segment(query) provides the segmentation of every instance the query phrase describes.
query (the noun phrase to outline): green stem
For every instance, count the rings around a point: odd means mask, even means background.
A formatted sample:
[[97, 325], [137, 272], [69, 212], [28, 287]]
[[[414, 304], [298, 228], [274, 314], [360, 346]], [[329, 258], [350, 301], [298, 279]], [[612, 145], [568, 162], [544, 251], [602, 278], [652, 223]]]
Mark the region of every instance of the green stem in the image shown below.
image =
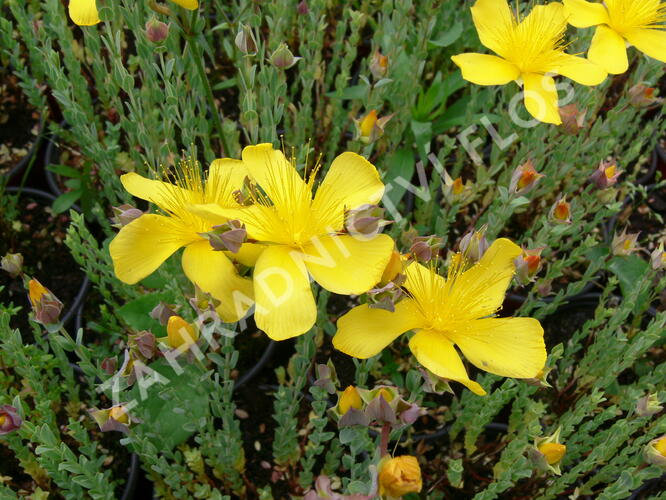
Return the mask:
[[222, 147], [222, 156], [230, 155], [232, 153], [223, 130], [222, 123], [220, 116], [221, 113], [217, 110], [211, 85], [205, 70], [203, 62], [203, 55], [200, 44], [195, 40], [198, 36], [191, 32], [192, 23], [190, 27], [185, 32], [188, 44], [192, 52], [194, 61], [200, 78], [204, 85], [209, 108], [213, 118], [213, 122], [221, 141]]

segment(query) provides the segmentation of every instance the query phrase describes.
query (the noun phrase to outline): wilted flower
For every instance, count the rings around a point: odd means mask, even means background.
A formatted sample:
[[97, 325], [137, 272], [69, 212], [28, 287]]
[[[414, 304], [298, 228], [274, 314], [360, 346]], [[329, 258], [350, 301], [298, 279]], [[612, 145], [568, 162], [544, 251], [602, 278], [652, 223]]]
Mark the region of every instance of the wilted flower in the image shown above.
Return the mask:
[[0, 261], [0, 268], [7, 272], [13, 278], [17, 277], [22, 271], [23, 260], [23, 256], [19, 253], [14, 254], [12, 253], [7, 253]]
[[369, 68], [374, 78], [378, 80], [382, 78], [386, 75], [388, 67], [388, 57], [384, 55], [383, 56], [379, 50], [376, 50], [373, 55], [369, 65]]
[[649, 463], [660, 467], [666, 469], [666, 434], [649, 442], [644, 449], [645, 460]]
[[370, 500], [376, 497], [376, 473], [375, 471], [373, 481], [373, 489], [368, 495], [356, 494], [347, 495], [335, 492], [332, 487], [331, 480], [328, 476], [324, 475], [318, 476], [315, 482], [315, 487], [307, 492], [303, 498], [303, 500]]
[[617, 183], [617, 179], [622, 173], [622, 171], [618, 170], [615, 162], [603, 160], [590, 177], [590, 180], [600, 189], [605, 189]]
[[487, 229], [487, 225], [483, 225], [479, 230], [471, 230], [464, 235], [459, 244], [459, 250], [471, 263], [475, 263], [480, 260], [489, 247], [489, 243], [485, 237], [485, 233]]
[[276, 67], [280, 69], [288, 69], [295, 65], [301, 58], [299, 57], [295, 57], [288, 47], [285, 43], [281, 43], [278, 47], [269, 58], [270, 62]]
[[518, 166], [514, 171], [511, 178], [509, 190], [512, 193], [519, 195], [525, 194], [533, 189], [544, 175], [537, 172], [531, 159]]
[[356, 425], [386, 425], [392, 428], [399, 428], [413, 423], [422, 413], [422, 409], [417, 405], [402, 398], [399, 392], [395, 387], [385, 386], [378, 386], [370, 390], [350, 386], [343, 392], [339, 394], [338, 404], [330, 411], [338, 420], [338, 425], [342, 427]]
[[186, 350], [198, 340], [199, 336], [199, 332], [195, 325], [190, 324], [184, 319], [178, 315], [174, 315], [169, 318], [167, 326], [167, 342], [171, 348], [176, 349]]
[[657, 393], [651, 393], [639, 399], [636, 406], [636, 413], [640, 416], [644, 417], [648, 416], [652, 416], [662, 411], [663, 407], [660, 403]]
[[36, 279], [31, 278], [28, 285], [29, 291], [29, 297], [35, 317], [36, 321], [46, 326], [58, 324], [59, 317], [63, 307], [63, 305], [51, 291], [46, 288]]
[[552, 220], [557, 223], [566, 224], [572, 223], [571, 217], [570, 204], [566, 201], [566, 197], [564, 196], [559, 198], [551, 208], [549, 215]]
[[640, 83], [631, 87], [628, 91], [629, 101], [631, 105], [638, 108], [647, 107], [656, 104], [660, 104], [665, 99], [656, 97], [654, 87], [649, 87]]
[[150, 331], [142, 331], [135, 334], [130, 334], [128, 343], [130, 350], [138, 352], [142, 356], [147, 359], [152, 359], [155, 355], [157, 351], [156, 338]]
[[561, 428], [558, 428], [552, 435], [535, 439], [534, 447], [529, 450], [529, 454], [532, 461], [537, 468], [544, 471], [549, 470], [556, 474], [561, 475], [560, 464], [566, 453], [566, 446], [560, 443], [560, 436]]
[[318, 376], [313, 385], [324, 388], [330, 395], [335, 394], [338, 381], [335, 368], [330, 360], [325, 364], [317, 364], [316, 368]]
[[356, 135], [359, 140], [364, 143], [371, 143], [376, 141], [383, 135], [386, 124], [393, 118], [394, 114], [386, 116], [380, 118], [374, 108], [359, 120], [354, 120], [356, 127]]
[[585, 126], [585, 121], [587, 110], [580, 111], [575, 103], [572, 103], [560, 108], [560, 116], [562, 121], [561, 128], [566, 134], [575, 135]]
[[257, 50], [257, 46], [255, 37], [251, 27], [245, 24], [241, 24], [238, 32], [235, 38], [235, 44], [240, 51], [244, 54], [248, 55], [252, 55], [256, 54]]
[[544, 247], [539, 247], [534, 249], [523, 249], [522, 255], [516, 258], [514, 262], [516, 269], [516, 277], [519, 283], [525, 285], [533, 281], [540, 270], [542, 266], [541, 252], [546, 248]]
[[166, 326], [170, 317], [176, 314], [174, 310], [169, 305], [164, 302], [160, 301], [150, 312], [150, 317], [158, 321], [162, 326]]
[[401, 286], [404, 281], [404, 276], [400, 277], [399, 282], [392, 281], [381, 287], [372, 289], [367, 292], [368, 296], [368, 306], [371, 308], [379, 308], [394, 312], [396, 303], [402, 298], [403, 294]]
[[444, 182], [442, 186], [442, 192], [445, 199], [450, 203], [459, 202], [464, 204], [466, 202], [470, 199], [471, 189], [474, 183], [470, 182], [465, 183], [460, 176], [455, 179], [451, 178], [447, 171], [443, 169], [443, 178]]
[[126, 406], [126, 403], [121, 403], [106, 409], [101, 410], [96, 408], [89, 410], [91, 416], [99, 426], [102, 432], [116, 431], [124, 433], [128, 432], [129, 427], [132, 423], [132, 419]]
[[124, 204], [118, 207], [112, 207], [114, 215], [111, 219], [112, 225], [117, 228], [121, 228], [127, 225], [144, 214], [144, 212], [128, 204]]
[[613, 255], [627, 256], [633, 253], [637, 248], [637, 240], [640, 233], [626, 233], [626, 226], [621, 233], [614, 235], [611, 245]]
[[18, 414], [18, 410], [14, 406], [8, 405], [0, 405], [0, 435], [5, 435], [16, 430], [21, 427], [23, 420]]
[[413, 456], [409, 455], [383, 459], [379, 466], [379, 493], [390, 498], [398, 498], [409, 493], [419, 493], [422, 488], [421, 470], [417, 459]]
[[146, 36], [148, 40], [154, 43], [160, 43], [168, 37], [169, 33], [169, 25], [156, 19], [157, 18], [151, 18], [145, 25], [145, 30]]
[[664, 242], [662, 241], [659, 245], [651, 254], [651, 267], [655, 270], [661, 269], [666, 267], [666, 253], [664, 250]]

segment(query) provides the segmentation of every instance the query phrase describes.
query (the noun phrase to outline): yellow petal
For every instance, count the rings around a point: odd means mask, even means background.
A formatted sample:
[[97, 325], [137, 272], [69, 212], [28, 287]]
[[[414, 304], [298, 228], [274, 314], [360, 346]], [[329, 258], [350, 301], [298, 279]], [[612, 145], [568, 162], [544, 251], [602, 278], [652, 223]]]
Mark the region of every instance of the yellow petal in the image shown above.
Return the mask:
[[122, 281], [129, 284], [134, 284], [147, 276], [157, 269], [163, 262], [179, 248], [199, 238], [195, 233], [171, 218], [154, 214], [145, 214], [123, 227], [111, 242], [109, 248], [113, 263], [116, 276]]
[[377, 354], [403, 333], [423, 325], [424, 321], [415, 302], [408, 298], [399, 302], [395, 307], [395, 313], [383, 309], [371, 308], [366, 304], [361, 305], [354, 308], [343, 316], [337, 322], [337, 331], [332, 341], [335, 348], [351, 356], [362, 359], [366, 359]]
[[265, 249], [267, 245], [263, 245], [254, 243], [244, 243], [237, 253], [225, 252], [225, 253], [229, 258], [246, 266], [250, 267], [254, 267], [258, 258]]
[[418, 361], [427, 369], [436, 375], [440, 377], [458, 382], [464, 385], [477, 395], [486, 395], [485, 390], [476, 382], [470, 380], [460, 357], [456, 351], [453, 345], [442, 333], [429, 330], [419, 330], [411, 339], [409, 343], [410, 349]]
[[445, 279], [441, 276], [437, 274], [436, 269], [426, 267], [416, 262], [411, 262], [405, 270], [406, 280], [404, 286], [417, 301], [425, 304], [432, 300], [433, 297], [441, 296], [440, 291], [444, 289], [445, 285]]
[[485, 253], [479, 262], [460, 275], [452, 286], [447, 307], [454, 311], [458, 311], [470, 319], [478, 319], [495, 313], [501, 306], [504, 300], [505, 294], [515, 271], [514, 259], [523, 253], [521, 248], [506, 238], [501, 238], [494, 241]]
[[580, 84], [591, 86], [597, 85], [603, 82], [607, 76], [607, 72], [602, 67], [587, 59], [567, 54], [561, 54], [558, 60], [558, 66], [552, 70]]
[[611, 74], [621, 74], [628, 70], [628, 61], [625, 40], [616, 32], [603, 24], [597, 27], [588, 52], [588, 58], [593, 62], [599, 65]]
[[313, 239], [311, 243], [304, 247], [302, 256], [307, 268], [317, 282], [325, 289], [338, 294], [351, 295], [358, 295], [366, 292], [379, 282], [390, 258], [394, 245], [393, 241], [388, 235], [380, 234], [371, 239], [363, 240], [350, 235], [338, 235], [324, 236]]
[[171, 0], [175, 3], [185, 8], [190, 10], [194, 10], [198, 8], [198, 0]]
[[169, 210], [173, 211], [175, 205], [174, 201], [185, 200], [192, 197], [191, 193], [173, 184], [161, 181], [146, 178], [133, 172], [122, 175], [120, 179], [123, 186], [129, 193], [136, 197], [153, 203], [164, 210]]
[[317, 309], [310, 285], [306, 267], [302, 260], [293, 254], [290, 247], [279, 245], [268, 247], [260, 256], [256, 263], [254, 274], [256, 307], [255, 316], [257, 327], [264, 331], [272, 340], [282, 340], [303, 334], [313, 326], [316, 319]]
[[337, 157], [331, 165], [326, 175], [318, 188], [312, 205], [313, 219], [320, 221], [324, 226], [325, 232], [337, 231], [343, 228], [345, 210], [354, 209], [365, 204], [377, 204], [382, 198], [384, 191], [384, 186], [377, 170], [373, 165], [360, 155], [350, 152], [345, 152]]
[[299, 202], [311, 196], [309, 188], [291, 163], [287, 160], [282, 152], [274, 149], [271, 144], [262, 144], [254, 146], [248, 146], [243, 149], [242, 156], [243, 161], [251, 176], [264, 191], [275, 205], [288, 209], [293, 208]]
[[481, 42], [484, 46], [500, 55], [506, 57], [507, 41], [511, 39], [511, 34], [515, 26], [515, 19], [506, 0], [478, 0], [471, 9], [473, 19]]
[[[567, 25], [567, 20], [564, 7], [560, 2], [551, 2], [545, 5], [535, 5], [520, 23], [518, 29], [526, 33], [535, 34], [530, 38], [536, 47], [541, 47], [545, 40], [549, 40], [554, 41], [561, 37]], [[525, 47], [524, 50], [528, 50], [531, 48]]]
[[80, 26], [87, 26], [94, 25], [100, 22], [98, 11], [96, 5], [96, 0], [70, 0], [68, 7], [70, 17], [74, 23]]
[[207, 203], [216, 203], [220, 205], [232, 207], [237, 206], [233, 193], [242, 188], [244, 179], [249, 176], [249, 172], [242, 161], [226, 158], [224, 159], [216, 159], [210, 165], [205, 187], [205, 199]]
[[[662, 62], [666, 62], [666, 31], [662, 29], [636, 29], [628, 31], [624, 34], [628, 42], [633, 45], [639, 50], [650, 57]], [[666, 6], [662, 8], [666, 9]]]
[[543, 339], [543, 329], [538, 320], [531, 318], [486, 318], [470, 322], [466, 330], [446, 334], [458, 346], [466, 358], [478, 368], [500, 376], [520, 378], [535, 378], [546, 362], [546, 351]]
[[235, 267], [223, 252], [213, 250], [207, 240], [202, 239], [187, 246], [183, 252], [182, 261], [183, 269], [187, 277], [203, 291], [210, 294], [221, 302], [216, 311], [224, 322], [235, 322], [243, 318], [253, 303], [254, 294], [252, 280], [239, 276]]
[[559, 113], [557, 92], [554, 81], [552, 77], [533, 73], [523, 74], [524, 90], [524, 99], [527, 110], [533, 117], [542, 122], [547, 123], [551, 123], [557, 125], [561, 124], [561, 119]]
[[601, 24], [608, 24], [609, 20], [607, 8], [601, 3], [594, 3], [583, 0], [563, 0], [565, 11], [568, 16], [567, 20], [569, 24], [579, 28], [584, 28]]
[[503, 85], [517, 79], [520, 75], [518, 68], [511, 63], [499, 57], [491, 55], [472, 53], [466, 53], [453, 56], [451, 58], [455, 64], [461, 68], [463, 78], [466, 80], [478, 85]]

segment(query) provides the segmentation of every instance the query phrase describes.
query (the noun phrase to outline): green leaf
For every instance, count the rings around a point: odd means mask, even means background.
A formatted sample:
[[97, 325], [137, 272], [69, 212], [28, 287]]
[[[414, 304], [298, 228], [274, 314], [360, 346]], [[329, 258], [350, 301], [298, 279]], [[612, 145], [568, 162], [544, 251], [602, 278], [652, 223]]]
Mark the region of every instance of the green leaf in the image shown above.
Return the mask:
[[361, 100], [365, 98], [368, 90], [368, 86], [364, 84], [360, 84], [354, 86], [348, 87], [340, 91], [338, 90], [333, 91], [326, 94], [327, 97], [338, 99]]
[[69, 209], [80, 197], [81, 191], [77, 190], [73, 190], [62, 194], [55, 199], [52, 204], [52, 209], [54, 213], [58, 214], [63, 212]]
[[66, 165], [56, 164], [52, 164], [45, 167], [50, 171], [58, 175], [65, 176], [63, 177], [77, 178], [81, 177], [82, 172], [72, 167]]
[[451, 29], [435, 40], [429, 40], [428, 42], [429, 48], [438, 47], [446, 47], [454, 43], [461, 35], [463, 31], [463, 26], [462, 22], [458, 22], [452, 26]]
[[415, 162], [413, 152], [409, 149], [403, 148], [396, 151], [387, 158], [386, 163], [386, 168], [387, 174], [385, 180], [385, 184], [392, 187], [386, 191], [385, 195], [396, 207], [406, 192], [406, 188], [402, 185], [395, 182], [398, 177], [410, 181], [413, 175], [415, 168]]
[[158, 337], [166, 335], [166, 330], [161, 324], [150, 316], [151, 310], [162, 301], [166, 302], [170, 302], [172, 298], [168, 293], [156, 293], [142, 296], [125, 304], [117, 310], [117, 314], [132, 328], [138, 331], [145, 330], [149, 330]]
[[[627, 256], [616, 256], [611, 259], [608, 267], [617, 277], [620, 283], [621, 292], [624, 297], [629, 297], [641, 279], [648, 271], [649, 266], [648, 262], [635, 255]], [[646, 288], [639, 296], [637, 303], [642, 304], [647, 298], [648, 291]]]

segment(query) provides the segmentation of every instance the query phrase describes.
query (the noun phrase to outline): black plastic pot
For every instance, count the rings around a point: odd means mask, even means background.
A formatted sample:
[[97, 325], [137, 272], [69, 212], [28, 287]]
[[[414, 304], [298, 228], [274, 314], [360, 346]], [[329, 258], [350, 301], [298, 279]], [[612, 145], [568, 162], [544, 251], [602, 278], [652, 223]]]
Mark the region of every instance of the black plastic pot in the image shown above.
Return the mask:
[[64, 194], [58, 183], [56, 178], [56, 174], [49, 170], [48, 166], [54, 164], [54, 160], [59, 152], [59, 148], [57, 144], [59, 137], [57, 136], [53, 136], [49, 138], [46, 148], [44, 158], [44, 173], [46, 181], [50, 191], [57, 196]]
[[33, 144], [29, 150], [27, 155], [19, 161], [19, 162], [3, 175], [7, 182], [8, 183], [15, 177], [23, 171], [30, 163], [33, 157], [38, 153], [43, 137], [43, 124], [40, 118], [40, 123], [36, 141]]
[[[82, 272], [83, 278], [80, 287], [73, 301], [61, 316], [61, 320], [63, 324], [68, 324], [74, 317], [76, 312], [82, 304], [90, 288], [90, 282], [87, 276]], [[35, 197], [40, 198], [46, 201], [50, 204], [57, 198], [50, 193], [36, 189], [27, 187], [22, 188], [16, 187], [7, 187], [5, 191], [20, 194], [25, 193]], [[80, 213], [80, 208], [74, 204], [71, 208]]]

